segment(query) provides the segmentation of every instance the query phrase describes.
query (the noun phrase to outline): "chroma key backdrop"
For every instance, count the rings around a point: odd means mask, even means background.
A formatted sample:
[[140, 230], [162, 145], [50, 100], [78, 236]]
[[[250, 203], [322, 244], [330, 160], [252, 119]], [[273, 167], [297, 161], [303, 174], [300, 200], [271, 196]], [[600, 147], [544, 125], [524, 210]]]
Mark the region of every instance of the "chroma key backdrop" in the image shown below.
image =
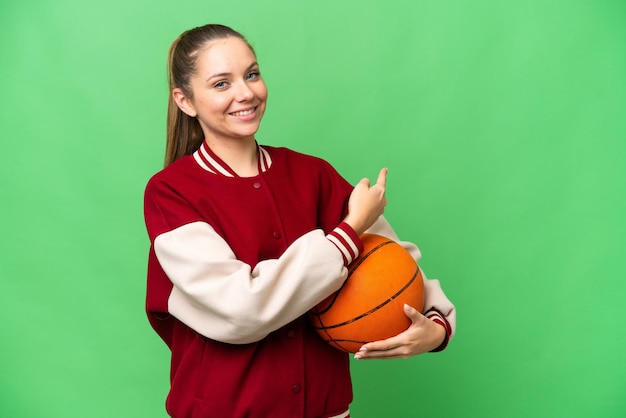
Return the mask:
[[402, 239], [417, 243], [423, 252], [421, 266], [429, 277], [438, 278], [458, 309], [458, 333], [445, 352], [392, 361], [352, 361], [355, 398], [350, 410], [355, 418], [472, 417], [626, 417], [626, 337], [624, 331], [626, 280], [626, 2], [618, 0], [264, 1], [93, 1], [3, 1], [0, 12], [2, 162], [0, 166], [0, 318], [0, 416], [15, 418], [145, 418], [166, 417], [164, 402], [168, 388], [169, 352], [149, 326], [144, 311], [148, 240], [142, 219], [143, 191], [148, 178], [163, 166], [167, 96], [166, 57], [170, 43], [184, 30], [207, 23], [225, 23], [246, 34], [255, 48], [269, 91], [268, 111], [257, 137], [260, 144], [284, 146], [328, 159], [351, 183], [376, 174], [381, 166], [389, 167], [387, 216]]

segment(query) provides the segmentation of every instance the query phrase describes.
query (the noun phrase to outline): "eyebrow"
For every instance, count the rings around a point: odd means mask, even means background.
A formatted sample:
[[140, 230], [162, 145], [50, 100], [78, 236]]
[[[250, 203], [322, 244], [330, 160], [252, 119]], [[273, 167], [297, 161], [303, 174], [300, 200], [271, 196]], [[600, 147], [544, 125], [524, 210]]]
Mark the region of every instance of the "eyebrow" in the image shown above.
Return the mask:
[[[228, 76], [232, 74], [228, 72], [222, 72], [224, 73], [220, 73], [214, 74], [210, 76], [205, 80], [208, 81], [209, 81], [214, 78], [218, 78]], [[246, 68], [246, 72], [250, 70], [256, 66], [258, 66], [258, 62], [255, 61]]]

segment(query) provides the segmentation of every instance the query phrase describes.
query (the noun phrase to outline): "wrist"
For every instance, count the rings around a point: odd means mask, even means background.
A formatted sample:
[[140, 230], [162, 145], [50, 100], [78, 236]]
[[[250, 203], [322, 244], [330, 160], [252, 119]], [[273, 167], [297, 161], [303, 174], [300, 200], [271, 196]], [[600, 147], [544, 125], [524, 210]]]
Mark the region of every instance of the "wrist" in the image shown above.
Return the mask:
[[450, 340], [451, 332], [451, 327], [449, 323], [445, 317], [438, 311], [434, 309], [432, 309], [425, 313], [425, 316], [432, 321], [437, 325], [437, 333], [443, 334], [443, 338], [437, 337], [437, 341], [441, 343], [429, 352], [436, 352], [443, 351], [447, 346]]
[[442, 346], [446, 339], [446, 332], [445, 327], [441, 324], [435, 321], [433, 321], [434, 325], [433, 338], [433, 342], [431, 351], [433, 351]]
[[366, 230], [362, 227], [362, 223], [358, 221], [349, 215], [347, 215], [343, 222], [352, 228], [354, 231], [358, 236], [362, 235], [365, 231]]

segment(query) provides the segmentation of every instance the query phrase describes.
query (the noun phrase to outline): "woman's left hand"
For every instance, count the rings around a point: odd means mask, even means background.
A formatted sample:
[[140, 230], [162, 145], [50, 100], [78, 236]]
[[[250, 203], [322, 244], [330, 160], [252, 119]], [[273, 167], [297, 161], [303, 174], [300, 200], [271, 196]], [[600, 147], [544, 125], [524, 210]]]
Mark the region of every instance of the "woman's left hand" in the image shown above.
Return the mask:
[[383, 340], [368, 343], [362, 346], [358, 352], [353, 356], [357, 359], [377, 359], [406, 358], [427, 352], [439, 347], [444, 340], [445, 336], [445, 331], [444, 327], [432, 321], [410, 306], [405, 305], [404, 310], [406, 315], [412, 322], [409, 328], [405, 331], [393, 337]]

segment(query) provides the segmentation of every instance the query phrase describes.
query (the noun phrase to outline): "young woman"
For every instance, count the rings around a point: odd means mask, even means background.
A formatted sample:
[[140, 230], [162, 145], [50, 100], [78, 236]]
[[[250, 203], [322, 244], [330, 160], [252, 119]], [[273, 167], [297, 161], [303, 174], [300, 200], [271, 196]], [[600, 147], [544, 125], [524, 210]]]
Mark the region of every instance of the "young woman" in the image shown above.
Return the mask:
[[[286, 149], [257, 144], [255, 137], [266, 106], [267, 92], [254, 51], [241, 34], [222, 25], [207, 25], [184, 32], [171, 46], [169, 55], [170, 91], [165, 168], [150, 180], [145, 191], [145, 218], [150, 242], [146, 310], [151, 324], [171, 350], [171, 388], [165, 405], [170, 416], [179, 417], [348, 417], [352, 394], [348, 355], [328, 345], [316, 334], [305, 317], [308, 310], [340, 288], [347, 275], [347, 267], [363, 248], [358, 235], [366, 231], [399, 239], [384, 218], [386, 169], [381, 170], [374, 185], [364, 178], [354, 188], [325, 161]], [[394, 338], [365, 344], [355, 357], [360, 359], [405, 357], [445, 348], [455, 329], [455, 311], [436, 280], [425, 280], [426, 294], [425, 316], [408, 306], [405, 313], [413, 321], [409, 329]], [[412, 243], [401, 243], [419, 260], [420, 252]]]

